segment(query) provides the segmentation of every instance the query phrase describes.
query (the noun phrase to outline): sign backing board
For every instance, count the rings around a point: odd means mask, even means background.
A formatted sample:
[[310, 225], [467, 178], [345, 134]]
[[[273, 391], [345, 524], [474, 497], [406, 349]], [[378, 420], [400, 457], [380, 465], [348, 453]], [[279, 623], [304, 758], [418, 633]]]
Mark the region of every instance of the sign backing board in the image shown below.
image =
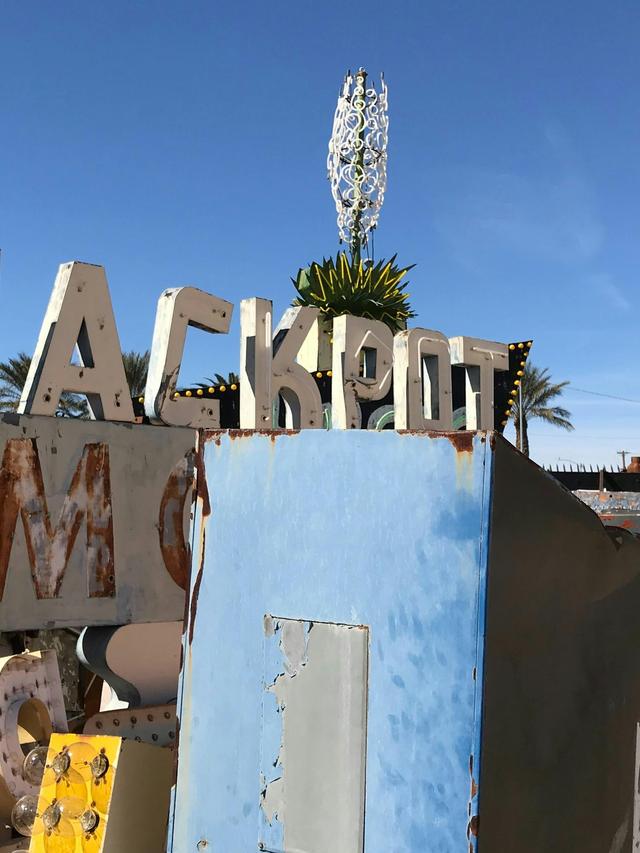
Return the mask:
[[45, 417], [3, 415], [0, 420], [0, 631], [122, 623], [172, 621], [182, 619], [189, 561], [188, 532], [195, 436], [194, 430]]

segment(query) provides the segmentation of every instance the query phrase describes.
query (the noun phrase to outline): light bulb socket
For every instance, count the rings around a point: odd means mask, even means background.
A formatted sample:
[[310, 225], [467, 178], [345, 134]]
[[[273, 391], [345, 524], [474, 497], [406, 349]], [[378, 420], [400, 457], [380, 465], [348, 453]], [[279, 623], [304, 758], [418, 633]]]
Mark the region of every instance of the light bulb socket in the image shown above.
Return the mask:
[[87, 809], [80, 815], [79, 820], [82, 831], [86, 834], [93, 832], [97, 826], [99, 821], [99, 815], [92, 808]]
[[60, 822], [62, 815], [60, 807], [56, 802], [54, 802], [46, 808], [42, 815], [42, 821], [46, 831], [51, 832]]
[[63, 751], [57, 754], [52, 761], [51, 766], [57, 777], [63, 776], [69, 769], [71, 764], [71, 760], [69, 754]]
[[90, 765], [92, 774], [95, 779], [100, 779], [106, 774], [109, 768], [109, 760], [102, 752], [93, 758]]

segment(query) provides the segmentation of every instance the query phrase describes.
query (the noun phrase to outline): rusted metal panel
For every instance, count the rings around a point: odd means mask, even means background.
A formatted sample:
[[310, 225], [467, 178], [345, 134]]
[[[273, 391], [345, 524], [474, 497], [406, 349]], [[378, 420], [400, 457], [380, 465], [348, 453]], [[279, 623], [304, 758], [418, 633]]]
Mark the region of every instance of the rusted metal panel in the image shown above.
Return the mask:
[[4, 415], [0, 420], [0, 625], [1, 631], [72, 625], [99, 625], [178, 620], [182, 617], [188, 565], [190, 557], [187, 534], [192, 478], [193, 431], [56, 418]]
[[[265, 667], [264, 617], [363, 626], [369, 635], [364, 853], [476, 849], [482, 706], [482, 662], [486, 552], [491, 482], [491, 447], [483, 434], [466, 436], [463, 443], [425, 434], [386, 432], [309, 430], [298, 433], [210, 435], [203, 448], [200, 471], [206, 471], [206, 490], [201, 490], [194, 527], [192, 576], [179, 701], [179, 762], [170, 833], [171, 853], [209, 849], [238, 853], [278, 843], [278, 833], [260, 836], [265, 789], [259, 777], [277, 757], [281, 727], [263, 730], [264, 691], [273, 681], [273, 667]], [[358, 786], [343, 772], [326, 776], [327, 797], [347, 796]], [[334, 816], [326, 815], [317, 796], [306, 799], [308, 828], [322, 818], [330, 830]], [[306, 729], [311, 742], [318, 728], [310, 718]], [[287, 839], [286, 807], [282, 827], [281, 844]], [[349, 761], [352, 774], [359, 774], [359, 762]]]

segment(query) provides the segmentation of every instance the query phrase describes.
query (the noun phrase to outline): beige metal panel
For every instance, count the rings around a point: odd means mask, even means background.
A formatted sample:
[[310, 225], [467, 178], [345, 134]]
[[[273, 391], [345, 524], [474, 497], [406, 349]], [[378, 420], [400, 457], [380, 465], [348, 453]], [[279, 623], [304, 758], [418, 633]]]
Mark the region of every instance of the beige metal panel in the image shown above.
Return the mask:
[[[273, 645], [277, 644], [281, 656], [275, 680], [269, 685], [269, 671], [265, 672], [266, 689], [275, 696], [277, 707], [265, 700], [264, 725], [268, 726], [276, 720], [282, 726], [279, 754], [273, 757], [266, 750], [271, 738], [263, 739], [263, 773], [265, 784], [262, 799], [262, 809], [269, 828], [279, 823], [282, 827], [284, 842], [281, 853], [362, 853], [364, 838], [364, 820], [369, 636], [367, 627], [276, 618], [267, 615], [265, 623], [267, 667], [274, 659]], [[271, 830], [264, 826], [261, 847], [266, 850], [275, 850]]]
[[191, 457], [196, 436], [192, 430], [37, 417], [5, 415], [0, 420], [0, 621], [1, 630], [70, 626], [122, 624], [133, 622], [173, 621], [182, 619], [188, 555], [188, 527], [192, 473], [183, 460]]
[[173, 779], [174, 756], [172, 750], [124, 739], [121, 744], [102, 853], [124, 853], [130, 851], [137, 853], [160, 853], [166, 849], [167, 826], [171, 786]]

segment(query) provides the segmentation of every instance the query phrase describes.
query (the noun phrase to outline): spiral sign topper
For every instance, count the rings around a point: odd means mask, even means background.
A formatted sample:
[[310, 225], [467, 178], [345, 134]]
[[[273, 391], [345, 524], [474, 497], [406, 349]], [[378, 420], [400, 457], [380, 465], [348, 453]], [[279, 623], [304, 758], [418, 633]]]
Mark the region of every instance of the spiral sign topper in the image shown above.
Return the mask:
[[361, 68], [355, 75], [347, 74], [337, 103], [327, 163], [332, 194], [336, 204], [338, 227], [341, 241], [348, 242], [355, 251], [367, 242], [368, 233], [376, 226], [385, 193], [388, 133], [387, 88], [382, 74], [379, 93], [372, 86], [367, 89], [367, 72]]

